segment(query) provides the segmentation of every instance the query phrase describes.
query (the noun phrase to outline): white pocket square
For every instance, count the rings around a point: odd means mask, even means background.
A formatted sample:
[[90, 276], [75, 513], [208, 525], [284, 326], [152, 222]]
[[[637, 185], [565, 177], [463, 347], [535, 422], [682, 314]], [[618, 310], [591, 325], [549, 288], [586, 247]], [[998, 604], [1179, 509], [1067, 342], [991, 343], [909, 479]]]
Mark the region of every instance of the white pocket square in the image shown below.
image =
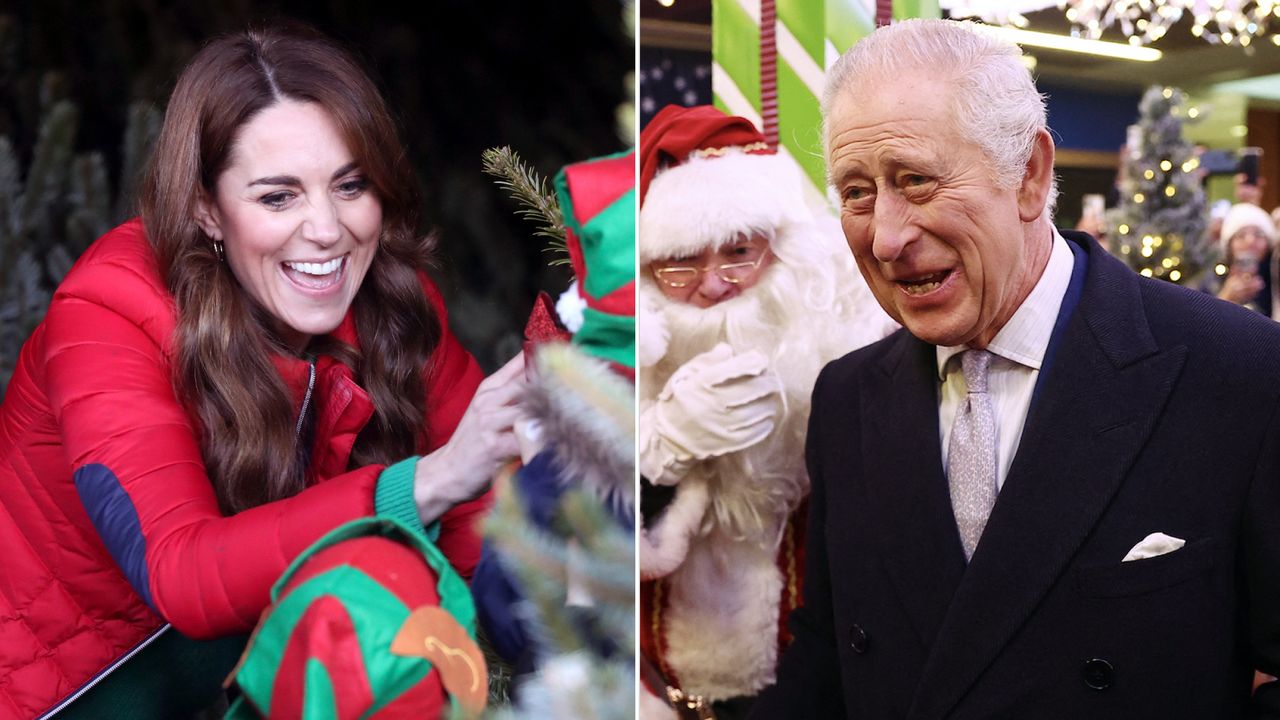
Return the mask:
[[1125, 555], [1122, 562], [1144, 559], [1166, 554], [1178, 550], [1186, 544], [1185, 540], [1162, 533], [1152, 533], [1137, 544]]

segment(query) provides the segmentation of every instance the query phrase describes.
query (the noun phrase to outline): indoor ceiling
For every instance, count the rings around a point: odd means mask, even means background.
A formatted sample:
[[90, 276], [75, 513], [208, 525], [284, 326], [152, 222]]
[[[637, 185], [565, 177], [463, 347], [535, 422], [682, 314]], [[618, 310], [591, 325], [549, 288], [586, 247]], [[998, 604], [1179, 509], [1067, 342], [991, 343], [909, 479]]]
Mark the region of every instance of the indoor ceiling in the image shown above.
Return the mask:
[[[1164, 37], [1148, 46], [1162, 51], [1163, 56], [1155, 62], [1138, 62], [1035, 48], [1027, 49], [1037, 58], [1036, 75], [1057, 83], [1097, 88], [1140, 89], [1152, 84], [1169, 84], [1192, 90], [1206, 91], [1221, 83], [1280, 75], [1280, 48], [1267, 37], [1247, 48], [1211, 44], [1191, 34], [1192, 20], [1185, 15]], [[1030, 30], [1066, 35], [1070, 33], [1071, 24], [1060, 9], [1053, 7], [1026, 14]], [[1272, 77], [1268, 80], [1254, 81], [1253, 91], [1244, 93], [1276, 96], [1280, 86], [1280, 77]], [[1103, 33], [1102, 40], [1117, 42], [1126, 41], [1119, 29], [1113, 26]]]
[[[1172, 84], [1196, 93], [1231, 92], [1249, 96], [1251, 105], [1280, 105], [1280, 49], [1268, 35], [1248, 48], [1214, 45], [1192, 35], [1190, 17], [1185, 17], [1163, 37], [1149, 46], [1162, 51], [1164, 57], [1154, 62], [1139, 62], [1037, 48], [1026, 48], [1037, 60], [1035, 75], [1058, 84], [1119, 91], [1139, 91], [1152, 84]], [[673, 29], [687, 47], [702, 37], [709, 44], [709, 27], [711, 14], [710, 0], [674, 0], [672, 7], [664, 7], [655, 0], [641, 0], [641, 45], [649, 44], [646, 34], [667, 36]], [[1024, 14], [1031, 30], [1065, 35], [1070, 33], [1071, 24], [1056, 6]], [[1120, 29], [1113, 27], [1104, 32], [1102, 40], [1124, 42]]]

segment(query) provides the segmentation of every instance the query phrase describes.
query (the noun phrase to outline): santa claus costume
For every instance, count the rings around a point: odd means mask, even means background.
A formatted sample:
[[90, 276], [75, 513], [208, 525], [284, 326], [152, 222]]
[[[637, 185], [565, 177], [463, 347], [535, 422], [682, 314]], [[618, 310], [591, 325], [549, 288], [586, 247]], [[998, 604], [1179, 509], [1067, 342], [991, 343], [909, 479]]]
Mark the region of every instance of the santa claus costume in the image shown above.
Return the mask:
[[[647, 515], [639, 540], [642, 592], [640, 628], [647, 684], [654, 695], [642, 694], [641, 718], [676, 717], [674, 709], [654, 696], [715, 708], [716, 717], [743, 716], [755, 694], [774, 682], [778, 652], [789, 641], [785, 619], [799, 601], [803, 559], [803, 501], [809, 491], [803, 451], [812, 385], [823, 364], [889, 333], [895, 326], [881, 311], [858, 274], [833, 217], [815, 216], [805, 204], [796, 167], [767, 148], [762, 135], [744, 118], [727, 116], [712, 107], [682, 108], [672, 106], [657, 114], [641, 135], [640, 287], [639, 332], [640, 469], [649, 496], [662, 495], [666, 506]], [[745, 238], [767, 238], [772, 259], [752, 284], [730, 298], [703, 309], [664, 294], [650, 267], [653, 262], [691, 258]]]

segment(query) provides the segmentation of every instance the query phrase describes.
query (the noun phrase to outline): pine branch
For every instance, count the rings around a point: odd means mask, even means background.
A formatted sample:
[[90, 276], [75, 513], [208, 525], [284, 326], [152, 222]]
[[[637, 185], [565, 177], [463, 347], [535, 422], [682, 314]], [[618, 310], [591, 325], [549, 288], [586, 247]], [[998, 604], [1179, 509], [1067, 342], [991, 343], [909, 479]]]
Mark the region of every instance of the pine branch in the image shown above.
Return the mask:
[[595, 720], [634, 720], [635, 672], [630, 658], [614, 658], [604, 663], [581, 655], [570, 654], [548, 658], [539, 672], [527, 677], [521, 686], [518, 706], [494, 709], [485, 716], [491, 720], [527, 720], [547, 718], [591, 718]]
[[[50, 212], [64, 192], [77, 122], [77, 109], [69, 101], [58, 101], [52, 105], [41, 124], [25, 188], [20, 197], [6, 198], [0, 205], [13, 205], [15, 223], [0, 249], [0, 299], [8, 299], [21, 278], [14, 276], [18, 272], [17, 261], [27, 252], [44, 252], [55, 242], [49, 230]], [[1, 173], [6, 192], [17, 189], [16, 180], [9, 177], [17, 164]], [[1, 150], [6, 166], [10, 161], [12, 154], [7, 143]]]
[[160, 112], [148, 102], [134, 102], [129, 106], [127, 123], [122, 148], [123, 164], [119, 181], [119, 191], [112, 225], [122, 221], [136, 212], [134, 207], [139, 184], [153, 144], [159, 133], [161, 118]]
[[[95, 239], [108, 231], [111, 227], [110, 188], [104, 159], [100, 153], [92, 152], [86, 155], [77, 155], [72, 162], [66, 197], [66, 202], [69, 207], [64, 236], [77, 255], [85, 250]], [[63, 276], [54, 274], [50, 277], [56, 282], [60, 282]]]
[[35, 239], [47, 226], [47, 209], [56, 203], [63, 192], [71, 157], [77, 122], [77, 108], [69, 101], [58, 101], [50, 109], [41, 125], [30, 169], [28, 173], [26, 191], [21, 202], [20, 218], [24, 241]]
[[[8, 138], [0, 135], [0, 253], [14, 242], [20, 231], [19, 205], [23, 190], [23, 184], [21, 180], [21, 168]], [[0, 264], [0, 268], [8, 268], [9, 264]], [[0, 276], [0, 288], [4, 279]], [[11, 264], [13, 258], [8, 258]]]
[[518, 212], [520, 216], [539, 225], [534, 235], [550, 238], [549, 246], [543, 250], [562, 256], [549, 261], [552, 266], [569, 264], [568, 251], [563, 216], [555, 197], [546, 180], [521, 160], [518, 154], [508, 146], [486, 150], [483, 154], [483, 168], [485, 173], [497, 178], [496, 184], [510, 193], [513, 198], [523, 206]]
[[531, 523], [517, 494], [509, 490], [500, 494], [485, 525], [486, 534], [500, 554], [503, 566], [512, 572], [534, 612], [527, 627], [541, 645], [556, 653], [575, 651], [583, 648], [584, 642], [562, 608], [567, 586], [568, 551], [566, 543], [549, 535]]

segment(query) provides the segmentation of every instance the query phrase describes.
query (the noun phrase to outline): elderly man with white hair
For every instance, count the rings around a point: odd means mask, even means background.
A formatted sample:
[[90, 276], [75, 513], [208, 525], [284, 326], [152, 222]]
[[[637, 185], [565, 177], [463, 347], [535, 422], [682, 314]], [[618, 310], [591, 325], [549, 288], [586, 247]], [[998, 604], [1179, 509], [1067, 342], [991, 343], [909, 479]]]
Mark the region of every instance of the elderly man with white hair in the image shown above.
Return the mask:
[[790, 616], [795, 640], [780, 661], [777, 684], [758, 698], [752, 718], [1280, 718], [1280, 689], [1273, 682], [1250, 692], [1255, 668], [1274, 675], [1280, 667], [1280, 325], [1207, 295], [1138, 276], [1083, 234], [1056, 230], [1051, 224], [1054, 148], [1040, 97], [1015, 48], [950, 20], [911, 20], [877, 30], [854, 46], [831, 70], [823, 103], [827, 164], [852, 255], [881, 305], [904, 329], [826, 366], [815, 385], [806, 453], [811, 486], [803, 606]]

